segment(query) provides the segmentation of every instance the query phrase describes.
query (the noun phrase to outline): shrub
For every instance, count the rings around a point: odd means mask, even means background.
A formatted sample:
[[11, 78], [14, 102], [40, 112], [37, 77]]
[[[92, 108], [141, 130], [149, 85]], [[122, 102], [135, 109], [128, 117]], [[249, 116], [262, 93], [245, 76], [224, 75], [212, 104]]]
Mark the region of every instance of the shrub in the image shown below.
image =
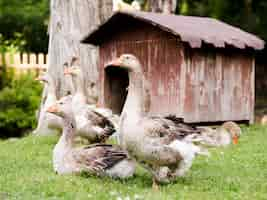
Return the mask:
[[41, 85], [34, 80], [33, 74], [25, 74], [17, 77], [13, 75], [11, 82], [3, 88], [0, 92], [0, 137], [2, 138], [13, 137], [17, 137], [22, 136], [34, 128], [36, 124], [36, 119], [35, 112], [37, 109], [40, 101], [41, 91]]

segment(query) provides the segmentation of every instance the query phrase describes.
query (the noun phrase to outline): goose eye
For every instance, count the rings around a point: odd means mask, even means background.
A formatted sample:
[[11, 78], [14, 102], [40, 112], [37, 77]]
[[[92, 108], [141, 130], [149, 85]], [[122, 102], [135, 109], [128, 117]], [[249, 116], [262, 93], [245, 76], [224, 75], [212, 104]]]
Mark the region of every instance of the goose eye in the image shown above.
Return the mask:
[[63, 105], [63, 102], [59, 102], [60, 105]]

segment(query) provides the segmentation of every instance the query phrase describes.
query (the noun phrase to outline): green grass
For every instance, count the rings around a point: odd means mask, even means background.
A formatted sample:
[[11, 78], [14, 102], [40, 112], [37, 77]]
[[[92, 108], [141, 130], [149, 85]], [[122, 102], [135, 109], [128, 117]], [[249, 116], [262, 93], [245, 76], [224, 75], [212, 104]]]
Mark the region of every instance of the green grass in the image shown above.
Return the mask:
[[231, 200], [238, 199], [242, 200], [251, 199], [259, 200], [267, 198], [267, 129], [259, 126], [252, 126], [248, 128], [244, 128], [244, 133], [241, 138], [239, 145], [223, 149], [213, 149], [209, 158], [198, 157], [194, 163], [192, 168], [185, 178], [178, 179], [176, 183], [161, 186], [158, 192], [151, 190], [151, 179], [149, 174], [141, 168], [139, 168], [135, 177], [124, 181], [93, 177], [77, 176], [61, 176], [57, 175], [53, 172], [51, 160], [52, 150], [57, 138], [55, 137], [39, 137], [29, 136], [21, 139], [0, 141], [0, 200], [5, 199], [23, 199], [27, 200], [34, 199], [68, 199], [72, 200], [77, 199], [111, 199], [118, 200], [123, 199], [127, 200], [132, 199], [164, 199], [169, 200], [173, 199], [222, 200], [227, 199]]

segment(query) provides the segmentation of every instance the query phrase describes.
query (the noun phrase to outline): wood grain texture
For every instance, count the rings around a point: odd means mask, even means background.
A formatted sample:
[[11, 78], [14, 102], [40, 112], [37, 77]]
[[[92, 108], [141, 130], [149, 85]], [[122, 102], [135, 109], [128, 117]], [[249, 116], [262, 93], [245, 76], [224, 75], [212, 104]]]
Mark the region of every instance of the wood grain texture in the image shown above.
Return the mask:
[[168, 13], [175, 13], [177, 5], [177, 0], [146, 0], [145, 3], [145, 10], [148, 11], [153, 12]]
[[144, 68], [145, 75], [150, 84], [151, 107], [149, 112], [152, 114], [174, 114], [183, 118], [187, 122], [191, 123], [208, 122], [219, 122], [231, 120], [236, 121], [253, 121], [254, 111], [254, 78], [255, 74], [254, 65], [254, 55], [249, 51], [243, 51], [229, 48], [225, 49], [218, 49], [206, 46], [202, 48], [193, 49], [187, 44], [182, 42], [177, 38], [153, 26], [139, 22], [118, 32], [100, 45], [100, 63], [99, 67], [100, 75], [100, 89], [101, 93], [100, 100], [103, 105], [114, 109], [108, 100], [117, 98], [112, 95], [118, 95], [110, 91], [113, 83], [107, 81], [109, 74], [105, 72], [105, 66], [112, 60], [124, 53], [130, 53], [136, 55], [139, 59]]
[[[108, 9], [104, 10], [99, 8], [106, 7], [102, 1], [86, 0], [88, 1], [80, 0], [51, 0], [51, 5], [50, 26], [49, 33], [50, 37], [49, 46], [49, 55], [48, 72], [54, 76], [57, 81], [58, 97], [65, 95], [68, 90], [70, 90], [69, 80], [65, 80], [63, 73], [63, 64], [70, 61], [73, 56], [80, 58], [80, 64], [85, 75], [86, 79], [84, 84], [85, 88], [89, 88], [91, 81], [96, 83], [98, 75], [97, 67], [98, 49], [95, 47], [88, 45], [81, 44], [80, 39], [89, 31], [96, 27], [104, 19], [103, 15], [107, 16], [110, 14]], [[107, 6], [111, 6], [107, 3], [111, 1], [105, 1]]]
[[[74, 88], [70, 76], [64, 77], [63, 73], [64, 69], [64, 63], [70, 63], [72, 57], [77, 57], [80, 61], [79, 63], [85, 76], [84, 85], [87, 97], [92, 103], [96, 103], [94, 97], [99, 94], [96, 94], [98, 85], [98, 70], [97, 66], [98, 62], [98, 48], [90, 45], [81, 44], [80, 41], [84, 35], [97, 26], [111, 14], [112, 4], [112, 0], [103, 0], [99, 1], [91, 0], [51, 0], [50, 3], [49, 45], [48, 56], [48, 72], [53, 78], [55, 80], [57, 97], [59, 98], [69, 93], [74, 93]], [[46, 97], [46, 90], [44, 87], [42, 101], [43, 102]], [[95, 84], [95, 88], [91, 86]], [[42, 109], [41, 105], [39, 109]], [[38, 123], [43, 123], [39, 121]]]

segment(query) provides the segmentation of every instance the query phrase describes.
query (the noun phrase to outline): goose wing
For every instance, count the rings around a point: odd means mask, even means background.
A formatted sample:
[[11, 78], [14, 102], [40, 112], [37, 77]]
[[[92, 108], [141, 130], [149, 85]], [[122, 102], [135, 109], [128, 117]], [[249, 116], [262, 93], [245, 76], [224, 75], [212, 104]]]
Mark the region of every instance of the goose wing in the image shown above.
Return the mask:
[[174, 140], [179, 139], [177, 140], [181, 140], [185, 138], [190, 135], [200, 134], [201, 131], [197, 128], [193, 126], [188, 125], [184, 123], [183, 123], [182, 119], [172, 115], [167, 115], [169, 116], [162, 117], [158, 116], [154, 116], [146, 118], [142, 121], [144, 125], [146, 132], [147, 137], [157, 138], [163, 142], [164, 144], [168, 144]]
[[92, 109], [87, 109], [86, 114], [87, 118], [91, 121], [93, 125], [96, 125], [102, 128], [109, 127], [115, 128], [114, 127], [114, 126], [112, 122], [106, 117], [98, 112]]
[[110, 120], [106, 117], [96, 111], [92, 109], [87, 109], [85, 114], [86, 120], [87, 118], [90, 122], [90, 126], [95, 127], [101, 128], [103, 130], [101, 134], [101, 141], [103, 141], [110, 136], [116, 131], [114, 126], [111, 120]]
[[87, 146], [77, 150], [75, 153], [74, 157], [77, 162], [78, 163], [82, 165], [85, 170], [91, 172], [96, 173], [98, 174], [103, 172], [103, 171], [111, 168], [116, 164], [122, 160], [128, 157], [127, 153], [121, 150], [117, 147], [107, 144], [92, 144], [94, 145]]

